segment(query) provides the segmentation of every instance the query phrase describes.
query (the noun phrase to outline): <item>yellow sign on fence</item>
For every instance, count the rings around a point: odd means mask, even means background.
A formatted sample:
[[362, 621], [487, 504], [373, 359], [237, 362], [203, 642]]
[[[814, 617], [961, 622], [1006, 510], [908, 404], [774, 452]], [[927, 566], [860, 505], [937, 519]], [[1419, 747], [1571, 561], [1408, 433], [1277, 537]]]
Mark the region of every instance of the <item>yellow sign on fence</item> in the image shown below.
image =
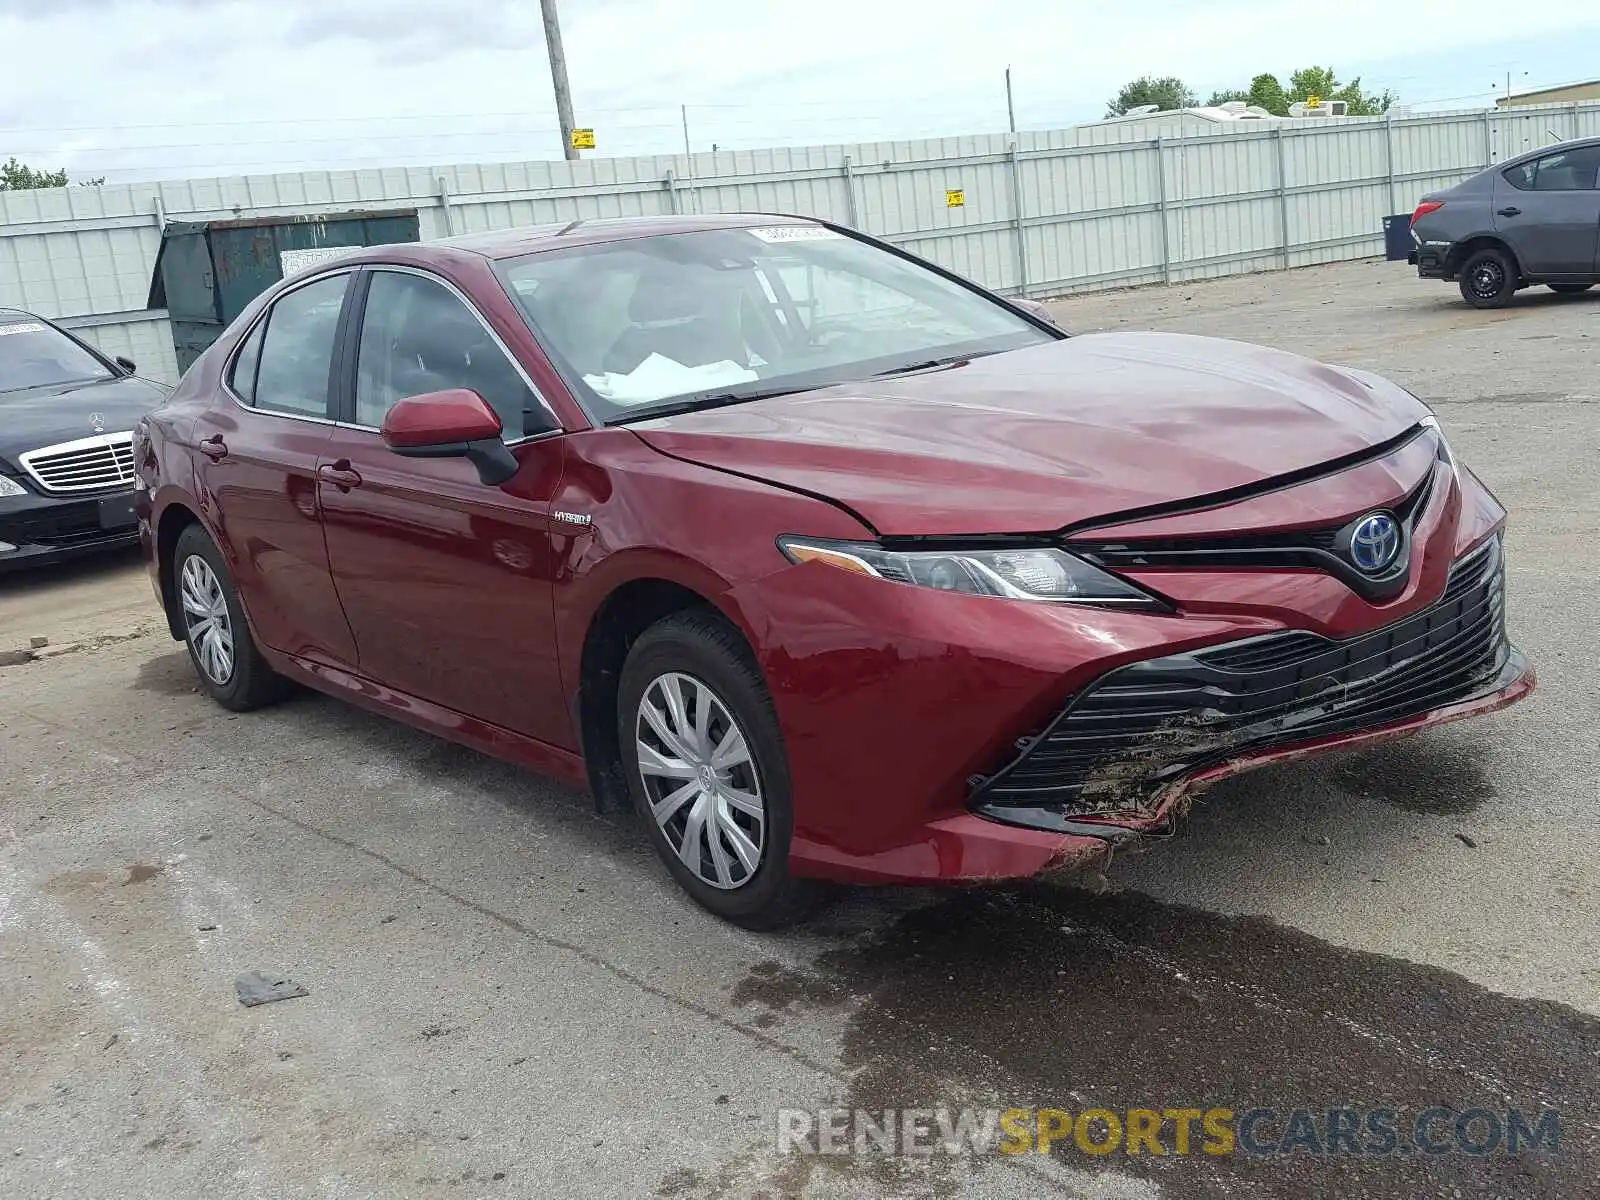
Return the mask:
[[596, 148], [596, 140], [594, 130], [590, 128], [574, 128], [571, 132], [571, 148], [582, 150], [587, 149], [591, 150]]
[[964, 207], [965, 202], [963, 189], [948, 189], [946, 192], [946, 199], [947, 207], [951, 208]]

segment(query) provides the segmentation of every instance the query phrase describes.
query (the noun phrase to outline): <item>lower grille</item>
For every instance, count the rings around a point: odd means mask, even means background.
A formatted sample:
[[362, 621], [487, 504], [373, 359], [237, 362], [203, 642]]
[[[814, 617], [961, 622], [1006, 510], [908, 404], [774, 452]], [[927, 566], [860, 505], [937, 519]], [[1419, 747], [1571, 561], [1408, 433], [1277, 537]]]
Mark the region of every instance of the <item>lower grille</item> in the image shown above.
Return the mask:
[[1232, 755], [1393, 723], [1471, 696], [1503, 669], [1510, 653], [1503, 621], [1503, 569], [1500, 540], [1497, 536], [1455, 564], [1440, 601], [1382, 629], [1340, 641], [1303, 631], [1276, 633], [1136, 663], [1108, 672], [1079, 693], [1042, 734], [1025, 742], [1017, 759], [977, 785], [972, 802], [977, 811], [998, 819], [1048, 827], [1076, 816], [1147, 813], [1156, 792], [1167, 783]]
[[109, 490], [132, 485], [135, 474], [130, 432], [101, 435], [33, 450], [18, 456], [21, 466], [45, 492], [63, 494]]
[[57, 503], [42, 508], [30, 509], [0, 517], [0, 540], [19, 545], [39, 545], [61, 549], [79, 545], [88, 545], [133, 535], [137, 531], [135, 526], [107, 529], [103, 524], [99, 498]]

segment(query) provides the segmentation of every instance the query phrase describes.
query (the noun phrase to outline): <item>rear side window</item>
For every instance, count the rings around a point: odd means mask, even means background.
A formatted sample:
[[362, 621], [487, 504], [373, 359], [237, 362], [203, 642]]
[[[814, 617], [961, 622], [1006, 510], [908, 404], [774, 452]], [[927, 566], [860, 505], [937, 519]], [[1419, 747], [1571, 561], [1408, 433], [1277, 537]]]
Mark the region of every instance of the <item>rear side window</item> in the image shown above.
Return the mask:
[[1503, 173], [1503, 177], [1516, 188], [1527, 191], [1568, 191], [1595, 190], [1600, 184], [1600, 145], [1549, 155], [1514, 166]]
[[329, 382], [342, 304], [350, 276], [346, 273], [316, 281], [284, 294], [274, 305], [268, 317], [259, 353], [253, 402], [258, 409], [304, 416], [329, 417]]
[[262, 341], [267, 322], [261, 321], [256, 325], [235, 359], [229, 375], [229, 385], [236, 395], [249, 404], [254, 404], [257, 372]]

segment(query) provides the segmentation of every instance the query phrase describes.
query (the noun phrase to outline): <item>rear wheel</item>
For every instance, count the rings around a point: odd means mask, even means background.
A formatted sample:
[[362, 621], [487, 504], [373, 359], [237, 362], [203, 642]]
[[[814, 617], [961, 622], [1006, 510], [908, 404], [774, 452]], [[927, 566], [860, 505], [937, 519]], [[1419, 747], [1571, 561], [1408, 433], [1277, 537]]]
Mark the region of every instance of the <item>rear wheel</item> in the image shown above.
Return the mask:
[[764, 680], [739, 632], [714, 613], [678, 612], [652, 625], [632, 647], [621, 677], [619, 693], [619, 742], [636, 806], [654, 845], [678, 883], [702, 906], [729, 921], [750, 929], [772, 929], [802, 918], [821, 894], [818, 884], [790, 876], [789, 853], [794, 823], [786, 756], [777, 719]]
[[1580, 294], [1588, 291], [1596, 285], [1583, 283], [1561, 283], [1548, 285], [1553, 292], [1563, 295], [1571, 295]]
[[1459, 287], [1464, 300], [1475, 308], [1486, 309], [1502, 307], [1509, 302], [1517, 289], [1518, 269], [1508, 253], [1496, 247], [1487, 247], [1473, 253], [1462, 266], [1459, 275]]
[[202, 526], [193, 523], [181, 532], [172, 555], [175, 596], [191, 661], [203, 687], [220, 705], [235, 711], [247, 711], [280, 700], [290, 688], [288, 682], [273, 671], [262, 658], [252, 638], [232, 576], [218, 548]]

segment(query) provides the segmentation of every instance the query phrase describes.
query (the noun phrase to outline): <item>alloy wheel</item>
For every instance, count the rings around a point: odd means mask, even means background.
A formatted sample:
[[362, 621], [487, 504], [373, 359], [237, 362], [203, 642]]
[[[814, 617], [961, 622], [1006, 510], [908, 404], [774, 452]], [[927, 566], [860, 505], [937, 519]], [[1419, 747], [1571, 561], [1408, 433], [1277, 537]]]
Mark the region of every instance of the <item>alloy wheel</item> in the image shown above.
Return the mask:
[[766, 814], [760, 779], [749, 742], [727, 704], [704, 682], [684, 673], [668, 672], [655, 678], [643, 692], [636, 720], [635, 735], [638, 766], [650, 813], [679, 860], [705, 884], [725, 891], [747, 884], [758, 870], [765, 844]]
[[200, 555], [190, 555], [184, 563], [181, 574], [180, 596], [187, 636], [200, 669], [215, 685], [226, 685], [234, 673], [234, 643], [226, 598], [220, 581], [209, 563]]

